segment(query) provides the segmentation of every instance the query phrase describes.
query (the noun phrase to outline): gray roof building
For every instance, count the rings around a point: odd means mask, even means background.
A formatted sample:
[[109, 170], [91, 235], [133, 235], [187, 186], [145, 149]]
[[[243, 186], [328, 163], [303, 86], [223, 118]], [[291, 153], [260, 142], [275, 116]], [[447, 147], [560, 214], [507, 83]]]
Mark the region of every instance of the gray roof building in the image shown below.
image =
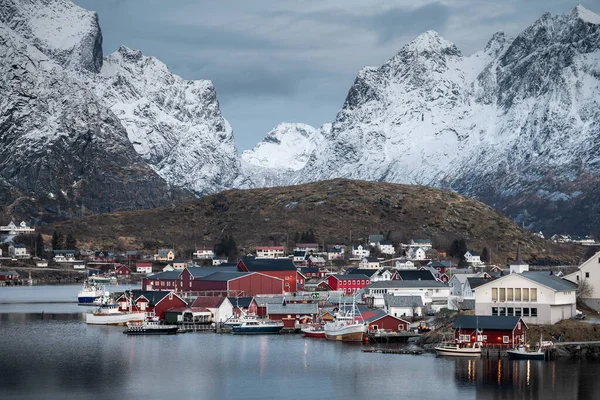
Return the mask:
[[421, 296], [399, 296], [387, 295], [384, 299], [386, 307], [423, 307], [424, 305]]

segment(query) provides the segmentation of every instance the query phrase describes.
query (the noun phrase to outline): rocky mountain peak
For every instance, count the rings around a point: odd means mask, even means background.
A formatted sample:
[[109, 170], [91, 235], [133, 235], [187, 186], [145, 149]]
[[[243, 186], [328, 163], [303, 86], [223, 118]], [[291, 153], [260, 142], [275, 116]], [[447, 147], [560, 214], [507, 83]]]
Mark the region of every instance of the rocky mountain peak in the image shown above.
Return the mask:
[[600, 25], [600, 15], [597, 14], [587, 9], [583, 5], [579, 4], [573, 9], [571, 15], [579, 19], [584, 22], [595, 25]]
[[415, 52], [421, 54], [431, 54], [431, 53], [443, 55], [456, 55], [460, 56], [461, 54], [456, 45], [442, 37], [439, 33], [433, 30], [429, 30], [421, 34], [403, 48], [403, 51], [408, 52]]
[[20, 35], [41, 52], [65, 68], [94, 72], [99, 72], [102, 66], [102, 36], [96, 13], [78, 7], [69, 0], [2, 0], [0, 4], [0, 21], [5, 23], [10, 29]]

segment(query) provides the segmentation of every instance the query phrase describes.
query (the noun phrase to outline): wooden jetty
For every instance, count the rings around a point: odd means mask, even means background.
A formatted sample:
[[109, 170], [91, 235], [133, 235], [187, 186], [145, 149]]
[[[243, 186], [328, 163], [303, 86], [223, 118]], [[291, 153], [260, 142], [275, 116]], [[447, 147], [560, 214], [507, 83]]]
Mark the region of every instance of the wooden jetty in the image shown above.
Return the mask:
[[416, 355], [420, 355], [424, 353], [424, 350], [420, 349], [398, 349], [375, 348], [371, 349], [363, 349], [362, 352], [371, 353], [395, 354], [403, 354]]
[[379, 331], [370, 332], [366, 336], [369, 342], [374, 343], [389, 343], [408, 342], [412, 338], [420, 338], [421, 334], [416, 333], [412, 332], [392, 332], [379, 330]]

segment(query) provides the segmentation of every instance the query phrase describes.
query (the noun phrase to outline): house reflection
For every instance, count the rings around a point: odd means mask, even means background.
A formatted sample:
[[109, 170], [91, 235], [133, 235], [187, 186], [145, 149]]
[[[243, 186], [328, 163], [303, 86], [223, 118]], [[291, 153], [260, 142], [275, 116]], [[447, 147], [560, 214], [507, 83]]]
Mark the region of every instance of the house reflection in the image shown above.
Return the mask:
[[600, 392], [600, 363], [575, 360], [562, 360], [550, 362], [527, 360], [518, 361], [491, 359], [455, 359], [455, 375], [457, 383], [468, 386], [475, 386], [476, 399], [562, 399], [597, 399]]

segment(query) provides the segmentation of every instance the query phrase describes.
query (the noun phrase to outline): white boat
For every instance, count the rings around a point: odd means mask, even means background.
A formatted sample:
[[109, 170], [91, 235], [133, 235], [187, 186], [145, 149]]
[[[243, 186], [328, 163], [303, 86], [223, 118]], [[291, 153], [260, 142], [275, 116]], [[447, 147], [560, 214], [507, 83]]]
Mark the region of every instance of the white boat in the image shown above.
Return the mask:
[[95, 300], [103, 295], [103, 289], [95, 284], [91, 283], [86, 280], [83, 285], [82, 290], [78, 294], [78, 303], [84, 305], [92, 305]]
[[334, 321], [326, 323], [324, 327], [325, 336], [327, 340], [357, 342], [361, 342], [364, 340], [367, 330], [367, 326], [362, 318], [361, 314], [357, 310], [355, 302], [353, 302], [351, 311], [344, 311], [343, 308], [336, 313]]
[[130, 335], [160, 335], [175, 334], [179, 330], [179, 326], [175, 325], [165, 325], [161, 324], [157, 317], [150, 317], [146, 313], [146, 318], [139, 322], [127, 322], [127, 329], [123, 333]]
[[86, 323], [94, 325], [116, 325], [123, 326], [127, 324], [127, 323], [140, 322], [144, 321], [145, 317], [145, 312], [121, 312], [117, 303], [109, 305], [104, 305], [94, 312], [86, 314]]
[[552, 346], [552, 342], [543, 342], [540, 335], [540, 340], [536, 350], [529, 350], [526, 346], [522, 345], [516, 348], [511, 350], [507, 350], [507, 352], [509, 359], [518, 360], [545, 360], [545, 349]]
[[474, 342], [472, 343], [467, 343], [443, 344], [435, 348], [436, 354], [442, 356], [477, 357], [481, 356], [482, 352], [482, 346], [481, 342]]
[[245, 322], [256, 321], [257, 319], [257, 315], [243, 314], [239, 317], [234, 316], [227, 319], [223, 324], [226, 328], [227, 327], [231, 328], [239, 326], [243, 323]]

